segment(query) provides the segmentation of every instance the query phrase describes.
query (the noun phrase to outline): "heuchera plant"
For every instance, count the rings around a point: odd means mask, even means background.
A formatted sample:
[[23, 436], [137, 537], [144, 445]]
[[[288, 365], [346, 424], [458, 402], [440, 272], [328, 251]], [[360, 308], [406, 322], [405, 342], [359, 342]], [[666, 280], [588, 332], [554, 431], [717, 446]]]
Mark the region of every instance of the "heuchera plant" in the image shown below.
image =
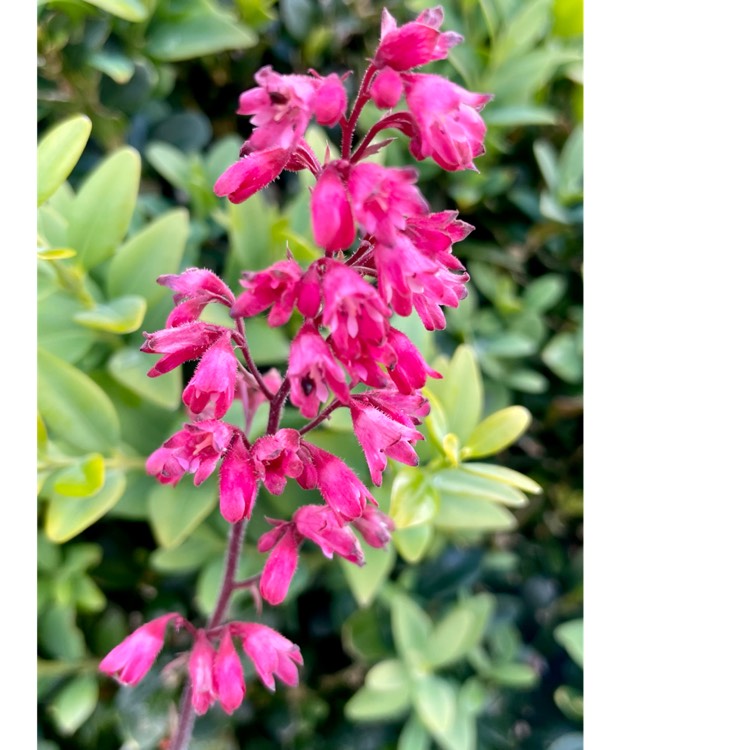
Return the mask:
[[[240, 95], [239, 114], [248, 115], [254, 128], [235, 162], [216, 181], [215, 192], [238, 204], [266, 186], [284, 170], [309, 170], [317, 180], [311, 192], [312, 235], [326, 254], [303, 269], [291, 255], [262, 271], [244, 272], [238, 297], [213, 271], [195, 268], [156, 279], [174, 292], [174, 307], [163, 330], [146, 334], [142, 351], [160, 356], [148, 374], [155, 378], [191, 360], [199, 361], [182, 397], [191, 420], [149, 456], [145, 469], [161, 483], [174, 485], [191, 473], [196, 486], [218, 475], [220, 512], [231, 526], [222, 585], [213, 616], [200, 628], [173, 611], [143, 625], [110, 652], [99, 667], [127, 686], [140, 682], [162, 649], [168, 626], [186, 630], [193, 638], [192, 648], [182, 661], [187, 673], [178, 724], [171, 739], [171, 750], [188, 747], [196, 714], [204, 714], [216, 701], [229, 715], [243, 702], [245, 686], [237, 642], [252, 662], [263, 685], [274, 691], [276, 678], [289, 686], [297, 685], [303, 660], [298, 646], [263, 624], [224, 620], [234, 591], [253, 588], [272, 606], [284, 601], [297, 565], [299, 547], [307, 538], [329, 558], [336, 554], [359, 566], [365, 561], [355, 528], [367, 545], [378, 548], [388, 544], [393, 524], [352, 468], [307, 438], [335, 409], [348, 409], [374, 485], [380, 486], [388, 458], [413, 466], [419, 461], [413, 445], [423, 437], [416, 428], [430, 408], [421, 391], [428, 377], [439, 378], [406, 335], [391, 324], [394, 313], [403, 317], [415, 310], [427, 330], [444, 328], [443, 306], [456, 307], [465, 295], [468, 275], [451, 248], [473, 229], [452, 211], [432, 212], [416, 185], [417, 170], [382, 166], [366, 160], [394, 140], [374, 141], [379, 132], [393, 128], [408, 137], [412, 155], [419, 160], [430, 157], [445, 170], [475, 169], [473, 159], [484, 152], [485, 127], [479, 112], [491, 96], [469, 92], [439, 76], [413, 72], [414, 68], [445, 57], [462, 36], [441, 30], [443, 10], [436, 6], [400, 28], [387, 10], [383, 10], [380, 43], [366, 70], [348, 116], [344, 75], [282, 75], [265, 66], [254, 76], [258, 85]], [[320, 494], [321, 502], [301, 506], [287, 519], [267, 519], [270, 529], [259, 538], [258, 551], [269, 554], [261, 572], [246, 581], [235, 578], [242, 541], [261, 483], [272, 494], [281, 495], [289, 479]], [[243, 319], [267, 312], [268, 326], [286, 325], [296, 308], [304, 321], [291, 344], [286, 374], [258, 371]], [[321, 125], [341, 128], [341, 158], [320, 162], [304, 137], [313, 118]], [[354, 148], [355, 128], [368, 101], [385, 112]], [[200, 314], [208, 304], [224, 305], [235, 322], [234, 329], [201, 321]], [[260, 403], [270, 402], [266, 433], [252, 443], [246, 437]], [[300, 429], [279, 428], [287, 399], [309, 422]], [[222, 420], [236, 398], [245, 412], [245, 431]], [[393, 111], [404, 96], [406, 110]]]

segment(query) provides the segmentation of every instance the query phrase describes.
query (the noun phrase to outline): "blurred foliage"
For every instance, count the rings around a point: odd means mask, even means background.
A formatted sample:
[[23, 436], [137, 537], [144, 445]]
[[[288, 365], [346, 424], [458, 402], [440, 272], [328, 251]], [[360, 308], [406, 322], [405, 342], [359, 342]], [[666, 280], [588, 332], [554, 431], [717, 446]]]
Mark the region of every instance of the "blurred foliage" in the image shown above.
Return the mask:
[[[263, 620], [300, 644], [305, 660], [301, 687], [270, 693], [250, 679], [246, 701], [231, 719], [215, 708], [196, 724], [195, 750], [298, 748], [382, 750], [469, 749], [575, 750], [582, 747], [582, 143], [582, 2], [578, 0], [449, 0], [444, 28], [462, 32], [466, 41], [428, 69], [495, 98], [486, 106], [487, 153], [477, 160], [479, 173], [443, 173], [431, 161], [419, 162], [420, 187], [435, 210], [454, 207], [477, 229], [454, 250], [471, 272], [470, 294], [439, 334], [427, 335], [413, 319], [401, 322], [446, 379], [429, 383], [431, 406], [418, 470], [393, 467], [376, 497], [398, 522], [392, 550], [369, 550], [366, 568], [330, 562], [306, 546], [286, 605], [264, 610]], [[401, 23], [432, 2], [376, 3], [367, 0], [50, 0], [38, 3], [39, 237], [39, 541], [38, 546], [39, 748], [156, 749], [167, 731], [180, 682], [174, 670], [153, 673], [135, 688], [123, 689], [97, 673], [98, 660], [139, 623], [171, 609], [199, 619], [213, 608], [221, 572], [227, 526], [216, 509], [216, 485], [162, 487], [143, 473], [143, 459], [181, 424], [180, 389], [188, 371], [152, 380], [144, 375], [153, 362], [139, 351], [142, 331], [159, 329], [172, 303], [154, 277], [196, 264], [219, 270], [236, 291], [239, 272], [281, 259], [287, 244], [303, 263], [317, 254], [310, 235], [305, 176], [286, 173], [267, 190], [237, 207], [213, 196], [212, 182], [235, 157], [250, 126], [235, 114], [238, 97], [264, 63], [281, 71], [360, 72], [377, 44], [381, 8], [386, 5]], [[266, 515], [280, 517], [298, 504], [303, 491], [291, 487], [282, 498], [262, 492], [243, 552], [243, 574], [255, 574], [264, 559], [254, 548]], [[295, 319], [283, 330], [250, 322], [249, 333], [260, 366], [283, 365]], [[314, 435], [315, 443], [340, 454], [363, 475], [365, 463], [345, 414]], [[238, 594], [232, 617], [255, 619], [253, 601]], [[403, 141], [387, 150], [388, 164], [413, 163]], [[163, 668], [188, 644], [177, 637], [158, 659]], [[311, 139], [322, 154], [323, 135]]]

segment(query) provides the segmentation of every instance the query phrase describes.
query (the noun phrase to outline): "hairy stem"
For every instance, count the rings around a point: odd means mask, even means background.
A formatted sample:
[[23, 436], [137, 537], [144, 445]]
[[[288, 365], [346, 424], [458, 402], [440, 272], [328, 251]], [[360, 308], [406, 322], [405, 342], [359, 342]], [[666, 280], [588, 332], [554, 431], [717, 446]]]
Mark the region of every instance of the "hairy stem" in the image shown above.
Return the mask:
[[274, 395], [265, 383], [262, 375], [258, 369], [250, 353], [247, 342], [244, 319], [239, 316], [236, 320], [237, 331], [239, 332], [238, 342], [250, 372], [254, 376], [262, 393], [270, 402], [274, 397]]
[[334, 399], [318, 416], [306, 425], [299, 429], [299, 434], [301, 435], [310, 431], [319, 425], [328, 418], [333, 411], [343, 405], [338, 399]]
[[364, 106], [369, 98], [369, 87], [377, 70], [371, 63], [365, 72], [349, 118], [344, 121], [342, 125], [342, 159], [348, 160], [351, 154], [352, 144], [355, 127]]

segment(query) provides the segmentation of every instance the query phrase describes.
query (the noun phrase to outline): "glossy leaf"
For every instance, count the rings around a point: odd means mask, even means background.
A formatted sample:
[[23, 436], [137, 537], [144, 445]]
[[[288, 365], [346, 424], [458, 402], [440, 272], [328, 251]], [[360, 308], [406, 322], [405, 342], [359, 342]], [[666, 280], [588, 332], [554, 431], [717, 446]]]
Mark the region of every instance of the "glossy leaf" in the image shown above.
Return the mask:
[[491, 475], [468, 472], [463, 466], [459, 468], [442, 469], [434, 474], [433, 483], [440, 495], [441, 503], [447, 498], [453, 501], [460, 502], [464, 499], [473, 499], [499, 503], [511, 507], [522, 507], [527, 505], [528, 501], [525, 495], [510, 485], [495, 480]]
[[80, 728], [93, 712], [98, 702], [98, 682], [95, 676], [89, 675], [79, 675], [69, 682], [54, 696], [49, 705], [49, 711], [60, 733], [66, 736], [72, 735], [76, 730]]
[[432, 526], [428, 524], [424, 524], [420, 526], [412, 526], [392, 532], [392, 541], [402, 558], [410, 563], [415, 563], [422, 559], [426, 552], [434, 536], [434, 531]]
[[495, 531], [501, 532], [514, 530], [517, 525], [516, 519], [506, 508], [481, 500], [462, 498], [451, 495], [442, 497], [439, 511], [434, 520], [435, 526], [447, 531], [456, 530]]
[[77, 163], [85, 147], [92, 129], [91, 119], [84, 115], [75, 115], [58, 124], [44, 135], [38, 146], [37, 153], [37, 202], [39, 206], [53, 195], [58, 188], [63, 184]]
[[117, 443], [120, 429], [117, 414], [108, 396], [92, 379], [76, 368], [39, 348], [38, 353], [37, 380], [39, 410], [50, 432], [67, 443], [84, 451], [107, 451], [113, 449]]
[[62, 470], [56, 474], [53, 485], [53, 490], [58, 493], [70, 497], [88, 497], [99, 491], [105, 483], [105, 469], [103, 457], [99, 454], [92, 454]]
[[105, 482], [100, 491], [91, 497], [83, 498], [68, 497], [55, 493], [51, 497], [47, 511], [45, 522], [45, 532], [52, 541], [62, 543], [69, 540], [94, 523], [116, 504], [124, 492], [126, 485], [126, 479], [123, 472], [115, 470], [107, 470]]
[[148, 500], [149, 520], [156, 539], [160, 546], [166, 548], [176, 547], [202, 522], [217, 505], [217, 486], [215, 481], [210, 479], [196, 488], [187, 476], [181, 483], [174, 487], [167, 485], [158, 485], [149, 493]]
[[511, 406], [496, 412], [485, 419], [475, 427], [461, 450], [461, 458], [468, 458], [482, 457], [495, 454], [500, 452], [515, 442], [527, 429], [531, 421], [531, 415], [526, 408], [519, 406]]
[[140, 176], [140, 158], [138, 152], [130, 147], [123, 147], [104, 159], [87, 178], [76, 196], [70, 211], [68, 234], [69, 245], [78, 251], [78, 259], [85, 269], [93, 268], [110, 257], [127, 232], [135, 206]]
[[146, 311], [146, 302], [141, 296], [129, 295], [112, 300], [106, 303], [99, 304], [92, 308], [76, 313], [73, 320], [86, 327], [111, 333], [121, 334], [133, 332], [140, 328]]
[[463, 464], [461, 468], [463, 472], [481, 477], [496, 482], [504, 483], [527, 493], [538, 494], [542, 492], [542, 488], [537, 482], [523, 474], [503, 466], [478, 462]]
[[583, 669], [583, 619], [576, 619], [561, 624], [556, 627], [554, 631], [554, 637], [566, 650], [575, 663]]
[[344, 575], [357, 602], [360, 607], [367, 607], [373, 601], [383, 582], [388, 576], [394, 565], [396, 555], [394, 547], [389, 544], [382, 548], [375, 548], [362, 544], [365, 555], [365, 565], [360, 567], [342, 558], [338, 558]]
[[147, 372], [151, 361], [148, 356], [135, 347], [123, 347], [114, 352], [107, 363], [107, 370], [114, 379], [127, 388], [155, 405], [172, 410], [176, 409], [180, 404], [183, 384], [181, 371], [177, 368], [156, 378], [147, 377]]
[[148, 10], [146, 4], [141, 0], [83, 0], [87, 3], [104, 11], [124, 20], [132, 22], [137, 22], [144, 21], [148, 16]]
[[397, 529], [402, 529], [421, 525], [433, 518], [437, 510], [438, 504], [438, 495], [424, 471], [416, 468], [406, 468], [399, 471], [393, 481], [391, 493], [391, 502], [389, 514], [393, 519]]

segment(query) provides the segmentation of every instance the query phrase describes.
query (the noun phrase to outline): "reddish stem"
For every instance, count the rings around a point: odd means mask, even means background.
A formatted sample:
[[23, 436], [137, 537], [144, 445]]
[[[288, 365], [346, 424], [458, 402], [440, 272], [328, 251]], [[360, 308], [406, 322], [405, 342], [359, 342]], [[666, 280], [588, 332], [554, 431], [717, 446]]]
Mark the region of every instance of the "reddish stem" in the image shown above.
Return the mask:
[[370, 64], [366, 70], [364, 75], [349, 118], [343, 121], [342, 126], [342, 159], [347, 160], [350, 158], [355, 127], [364, 106], [369, 99], [369, 88], [373, 78], [377, 71], [374, 65]]

